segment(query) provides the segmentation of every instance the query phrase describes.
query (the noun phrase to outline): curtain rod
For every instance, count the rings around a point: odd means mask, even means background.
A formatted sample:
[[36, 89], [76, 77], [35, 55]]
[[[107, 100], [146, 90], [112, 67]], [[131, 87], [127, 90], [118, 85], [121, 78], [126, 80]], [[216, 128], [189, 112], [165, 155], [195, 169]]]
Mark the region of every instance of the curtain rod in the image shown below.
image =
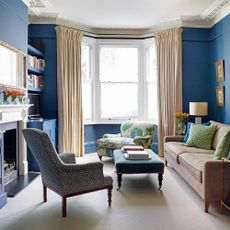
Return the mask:
[[144, 35], [123, 34], [98, 34], [91, 32], [86, 31], [86, 30], [74, 28], [74, 27], [63, 25], [58, 25], [55, 27], [59, 27], [58, 26], [67, 28], [72, 29], [78, 30], [82, 32], [83, 32], [85, 37], [93, 38], [104, 39], [141, 39], [139, 40], [145, 39], [154, 38], [154, 35], [149, 35], [145, 37], [139, 37]]

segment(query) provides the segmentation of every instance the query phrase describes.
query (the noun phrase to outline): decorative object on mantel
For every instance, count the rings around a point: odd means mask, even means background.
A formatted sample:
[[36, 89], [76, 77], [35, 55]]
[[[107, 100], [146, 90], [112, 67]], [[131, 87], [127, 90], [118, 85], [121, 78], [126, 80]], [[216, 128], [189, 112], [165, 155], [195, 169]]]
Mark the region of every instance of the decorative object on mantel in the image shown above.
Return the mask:
[[24, 104], [26, 103], [25, 92], [23, 91], [7, 90], [3, 90], [5, 91], [0, 91], [1, 96], [0, 97], [0, 104]]
[[217, 86], [216, 89], [216, 99], [217, 107], [222, 108], [224, 108], [224, 86]]
[[189, 111], [190, 115], [196, 116], [195, 119], [195, 124], [200, 124], [202, 123], [202, 119], [201, 116], [205, 116], [208, 115], [208, 102], [189, 102]]
[[177, 112], [176, 114], [175, 114], [178, 127], [177, 130], [177, 134], [181, 135], [185, 134], [186, 128], [186, 122], [188, 122], [190, 114], [188, 113]]
[[222, 60], [217, 60], [215, 64], [216, 68], [216, 82], [224, 82], [224, 61]]

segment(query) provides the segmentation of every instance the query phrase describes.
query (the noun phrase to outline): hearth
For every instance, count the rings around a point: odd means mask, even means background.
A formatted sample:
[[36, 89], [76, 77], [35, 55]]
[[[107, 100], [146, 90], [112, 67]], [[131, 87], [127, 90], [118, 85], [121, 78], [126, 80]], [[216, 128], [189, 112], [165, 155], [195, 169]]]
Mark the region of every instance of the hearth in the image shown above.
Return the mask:
[[10, 123], [7, 125], [5, 125], [5, 131], [3, 134], [3, 142], [4, 146], [3, 151], [3, 166], [4, 176], [3, 174], [4, 180], [4, 185], [6, 185], [10, 183], [18, 177], [18, 145], [18, 137], [17, 132], [18, 134], [17, 127], [17, 122], [12, 122], [14, 123]]

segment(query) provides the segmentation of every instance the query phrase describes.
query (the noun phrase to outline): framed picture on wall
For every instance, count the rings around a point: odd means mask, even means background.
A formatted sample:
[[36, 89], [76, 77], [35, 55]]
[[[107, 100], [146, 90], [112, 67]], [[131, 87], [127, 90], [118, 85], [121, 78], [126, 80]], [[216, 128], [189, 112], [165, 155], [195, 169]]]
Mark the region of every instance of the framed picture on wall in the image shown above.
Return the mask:
[[217, 107], [223, 108], [224, 106], [224, 86], [217, 86], [216, 89], [216, 97]]
[[217, 60], [215, 64], [216, 70], [216, 82], [224, 82], [224, 61], [222, 60]]

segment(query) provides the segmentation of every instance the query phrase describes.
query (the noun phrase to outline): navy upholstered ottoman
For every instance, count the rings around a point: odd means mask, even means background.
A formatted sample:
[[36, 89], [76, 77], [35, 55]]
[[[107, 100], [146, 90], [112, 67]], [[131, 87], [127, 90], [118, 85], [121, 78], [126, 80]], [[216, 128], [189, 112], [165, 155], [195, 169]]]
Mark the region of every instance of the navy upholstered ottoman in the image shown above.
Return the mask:
[[118, 149], [119, 150], [114, 150], [114, 153], [113, 153], [116, 170], [117, 175], [118, 179], [118, 190], [120, 189], [121, 185], [122, 178], [122, 174], [132, 174], [153, 173], [158, 173], [159, 188], [157, 189], [161, 189], [163, 177], [164, 169], [164, 163], [153, 151], [149, 149], [144, 149], [150, 154], [151, 158], [152, 159], [144, 160], [132, 160], [126, 159], [122, 150]]

